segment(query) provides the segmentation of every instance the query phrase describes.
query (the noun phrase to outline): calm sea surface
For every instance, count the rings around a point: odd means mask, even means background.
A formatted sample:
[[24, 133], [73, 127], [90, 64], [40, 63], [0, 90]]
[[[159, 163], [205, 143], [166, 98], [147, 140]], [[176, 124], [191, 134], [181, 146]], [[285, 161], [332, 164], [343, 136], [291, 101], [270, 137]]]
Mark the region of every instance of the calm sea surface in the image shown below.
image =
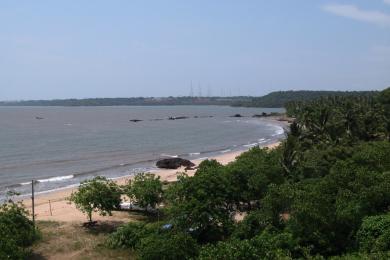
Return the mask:
[[[283, 137], [283, 132], [280, 126], [260, 119], [251, 118], [252, 115], [264, 112], [280, 112], [282, 109], [237, 108], [218, 106], [181, 106], [125, 107], [0, 107], [0, 198], [11, 189], [26, 194], [31, 187], [27, 184], [33, 179], [38, 181], [36, 188], [38, 192], [42, 192], [76, 184], [85, 179], [100, 175], [115, 178], [146, 170], [153, 170], [156, 159], [172, 156], [179, 156], [191, 159], [201, 158], [230, 151], [246, 149], [257, 144], [263, 145]], [[168, 120], [168, 118], [187, 115], [188, 119]], [[231, 118], [236, 113], [247, 117], [239, 118]], [[132, 119], [144, 120], [136, 123], [128, 121]]]

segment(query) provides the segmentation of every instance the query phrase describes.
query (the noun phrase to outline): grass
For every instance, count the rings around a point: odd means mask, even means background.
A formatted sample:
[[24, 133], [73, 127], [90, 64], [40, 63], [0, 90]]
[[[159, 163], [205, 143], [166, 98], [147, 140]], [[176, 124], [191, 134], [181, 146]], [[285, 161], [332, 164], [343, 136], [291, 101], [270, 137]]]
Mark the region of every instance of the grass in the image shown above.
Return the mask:
[[[107, 238], [110, 233], [116, 230], [117, 227], [123, 223], [122, 221], [118, 221], [110, 220], [111, 221], [98, 222], [98, 225], [92, 228], [88, 228], [82, 227], [82, 223], [57, 222], [51, 221], [38, 221], [37, 226], [41, 233], [41, 238], [32, 248], [33, 255], [30, 259], [40, 260], [45, 259], [86, 259], [136, 259], [134, 252], [127, 250], [110, 249], [105, 244]], [[151, 221], [148, 217], [139, 213], [131, 213], [129, 216], [129, 221]]]
[[82, 227], [81, 223], [75, 223], [40, 221], [36, 223], [41, 233], [41, 240], [36, 243], [32, 248], [33, 254], [32, 258], [37, 260], [42, 259], [96, 259], [135, 259], [133, 252], [126, 250], [113, 250], [106, 247], [105, 244], [108, 234], [112, 232], [121, 223], [113, 222], [106, 222], [100, 223], [95, 227], [91, 229]]

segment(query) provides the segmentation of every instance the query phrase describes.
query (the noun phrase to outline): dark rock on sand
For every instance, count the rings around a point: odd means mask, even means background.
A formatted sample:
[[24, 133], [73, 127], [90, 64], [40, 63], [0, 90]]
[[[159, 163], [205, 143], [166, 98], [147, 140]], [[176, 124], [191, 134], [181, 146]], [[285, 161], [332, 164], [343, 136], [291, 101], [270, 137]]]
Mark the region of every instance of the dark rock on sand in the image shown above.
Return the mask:
[[237, 118], [244, 117], [240, 114], [236, 114], [230, 117], [236, 117]]
[[171, 169], [177, 169], [181, 167], [182, 166], [186, 166], [184, 167], [190, 168], [195, 166], [195, 164], [188, 160], [180, 158], [168, 158], [166, 159], [162, 159], [158, 161], [157, 161], [156, 165], [158, 168]]
[[137, 119], [128, 120], [131, 122], [140, 122], [144, 120], [141, 120]]

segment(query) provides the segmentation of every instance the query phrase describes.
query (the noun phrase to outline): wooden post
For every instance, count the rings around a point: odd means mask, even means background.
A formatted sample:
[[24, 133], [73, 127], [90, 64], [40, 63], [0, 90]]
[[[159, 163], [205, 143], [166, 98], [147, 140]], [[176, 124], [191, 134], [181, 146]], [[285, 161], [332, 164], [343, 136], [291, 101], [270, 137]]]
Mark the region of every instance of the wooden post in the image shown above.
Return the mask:
[[35, 209], [34, 194], [34, 181], [33, 179], [31, 183], [32, 187], [31, 185], [32, 191], [32, 197], [31, 195], [32, 203], [32, 215], [33, 225], [35, 228]]
[[52, 210], [51, 205], [51, 201], [49, 199], [49, 206], [50, 212], [50, 216], [52, 216]]

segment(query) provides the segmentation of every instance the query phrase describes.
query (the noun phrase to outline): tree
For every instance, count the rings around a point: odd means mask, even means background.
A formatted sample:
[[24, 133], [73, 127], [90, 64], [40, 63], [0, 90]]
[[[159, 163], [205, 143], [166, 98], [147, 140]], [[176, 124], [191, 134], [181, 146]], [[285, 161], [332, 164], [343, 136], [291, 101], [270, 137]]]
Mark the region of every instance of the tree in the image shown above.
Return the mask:
[[72, 193], [70, 197], [69, 196], [69, 201], [74, 203], [78, 209], [87, 215], [89, 222], [92, 222], [92, 212], [99, 212], [99, 214], [103, 216], [107, 215], [111, 215], [113, 210], [119, 209], [121, 201], [121, 191], [116, 183], [104, 177], [100, 177], [98, 176], [91, 180], [82, 181], [77, 191]]
[[295, 168], [296, 168], [299, 161], [299, 146], [298, 137], [291, 135], [289, 135], [282, 145], [282, 155], [280, 161], [281, 166], [282, 166], [284, 171], [284, 175], [288, 180], [297, 181], [298, 177], [293, 175]]
[[[344, 253], [346, 249], [354, 246], [356, 233], [359, 228], [364, 217], [370, 215], [381, 214], [387, 211], [390, 204], [390, 172], [381, 172], [387, 170], [389, 160], [385, 156], [386, 147], [382, 152], [380, 145], [388, 142], [377, 144], [363, 145], [355, 148], [355, 152], [350, 158], [336, 162], [328, 175], [318, 180], [314, 179], [302, 181], [295, 185], [294, 197], [290, 207], [291, 216], [286, 226], [298, 239], [301, 245], [313, 247], [313, 252], [328, 255]], [[377, 148], [375, 154], [367, 148]]]
[[382, 91], [379, 96], [379, 102], [383, 105], [385, 113], [386, 121], [386, 128], [389, 142], [390, 140], [390, 87], [388, 87], [388, 88]]
[[236, 160], [225, 167], [224, 176], [225, 174], [229, 187], [231, 187], [231, 196], [239, 208], [240, 204], [245, 204], [248, 209], [250, 209], [254, 206], [258, 206], [258, 201], [263, 197], [267, 190], [268, 185], [272, 183], [280, 184], [280, 183], [284, 182], [283, 174], [283, 170], [280, 164], [279, 159], [280, 155], [278, 150], [271, 150], [264, 148], [255, 147], [250, 150], [240, 155]]
[[193, 235], [196, 236], [199, 241], [206, 242], [219, 240], [229, 233], [233, 223], [233, 215], [234, 211], [233, 202], [231, 199], [231, 189], [224, 175], [224, 167], [215, 160], [206, 160], [201, 163], [196, 173], [192, 178], [185, 175], [180, 176], [177, 183], [172, 185], [167, 192], [168, 212], [172, 220], [173, 224], [183, 231], [191, 230]]
[[131, 199], [135, 199], [139, 206], [144, 208], [147, 210], [149, 206], [154, 209], [158, 203], [162, 201], [163, 190], [162, 189], [162, 184], [160, 180], [160, 176], [156, 177], [155, 175], [151, 174], [140, 173], [136, 175], [134, 179], [129, 181], [127, 185], [124, 189], [125, 189], [127, 196]]

